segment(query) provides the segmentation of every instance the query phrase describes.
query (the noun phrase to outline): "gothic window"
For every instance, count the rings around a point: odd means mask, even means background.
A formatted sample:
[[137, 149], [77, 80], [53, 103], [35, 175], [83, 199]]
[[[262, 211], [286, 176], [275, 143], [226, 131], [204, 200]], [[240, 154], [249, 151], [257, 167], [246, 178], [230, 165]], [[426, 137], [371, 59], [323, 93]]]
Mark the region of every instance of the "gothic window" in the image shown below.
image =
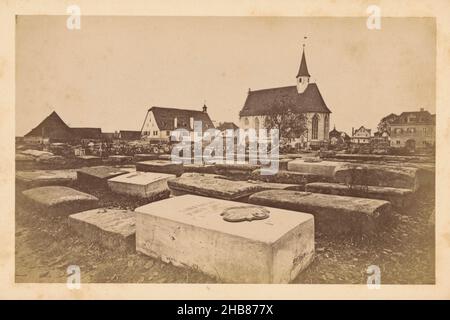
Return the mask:
[[318, 128], [319, 118], [317, 114], [313, 116], [312, 121], [312, 138], [313, 140], [317, 140], [318, 138]]

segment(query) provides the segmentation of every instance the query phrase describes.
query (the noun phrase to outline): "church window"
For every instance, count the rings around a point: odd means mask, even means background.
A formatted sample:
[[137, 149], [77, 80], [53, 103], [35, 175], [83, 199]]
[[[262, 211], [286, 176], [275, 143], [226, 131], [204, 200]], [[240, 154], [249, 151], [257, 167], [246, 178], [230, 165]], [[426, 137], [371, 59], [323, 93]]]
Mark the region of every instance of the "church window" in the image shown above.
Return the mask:
[[247, 127], [249, 125], [249, 121], [248, 118], [246, 118], [245, 117], [244, 122]]
[[317, 114], [312, 118], [312, 138], [313, 140], [317, 140], [318, 138], [318, 124], [319, 120]]

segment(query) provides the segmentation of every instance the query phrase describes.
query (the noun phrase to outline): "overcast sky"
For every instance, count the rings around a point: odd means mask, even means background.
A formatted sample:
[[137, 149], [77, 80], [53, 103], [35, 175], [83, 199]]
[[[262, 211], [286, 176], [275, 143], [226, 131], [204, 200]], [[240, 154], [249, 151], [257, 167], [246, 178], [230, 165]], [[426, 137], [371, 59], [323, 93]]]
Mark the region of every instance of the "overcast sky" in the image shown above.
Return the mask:
[[435, 113], [435, 21], [427, 18], [382, 18], [382, 30], [367, 30], [365, 18], [288, 18], [190, 17], [81, 17], [81, 30], [67, 30], [64, 16], [22, 16], [17, 19], [16, 34], [16, 135], [24, 135], [54, 110], [71, 126], [101, 127], [104, 133], [122, 129], [139, 130], [150, 106], [165, 106], [200, 110], [205, 99], [211, 119], [219, 121], [238, 121], [238, 114], [245, 101], [248, 89], [252, 90], [293, 85], [300, 61], [303, 39], [306, 35], [306, 57], [309, 70], [332, 114], [330, 124], [351, 134], [351, 128], [363, 125], [375, 129], [380, 119], [387, 114], [418, 110], [422, 107]]

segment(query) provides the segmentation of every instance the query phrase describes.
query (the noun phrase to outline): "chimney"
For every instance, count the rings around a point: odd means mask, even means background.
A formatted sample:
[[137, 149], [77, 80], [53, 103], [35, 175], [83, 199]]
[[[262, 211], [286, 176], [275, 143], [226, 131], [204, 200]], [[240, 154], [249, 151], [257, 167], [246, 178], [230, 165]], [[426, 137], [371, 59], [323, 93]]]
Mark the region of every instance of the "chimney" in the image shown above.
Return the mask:
[[424, 108], [420, 108], [420, 111], [423, 112], [424, 110]]
[[352, 127], [352, 137], [354, 134], [354, 127]]
[[203, 111], [203, 113], [207, 113], [207, 107], [205, 103], [202, 109]]

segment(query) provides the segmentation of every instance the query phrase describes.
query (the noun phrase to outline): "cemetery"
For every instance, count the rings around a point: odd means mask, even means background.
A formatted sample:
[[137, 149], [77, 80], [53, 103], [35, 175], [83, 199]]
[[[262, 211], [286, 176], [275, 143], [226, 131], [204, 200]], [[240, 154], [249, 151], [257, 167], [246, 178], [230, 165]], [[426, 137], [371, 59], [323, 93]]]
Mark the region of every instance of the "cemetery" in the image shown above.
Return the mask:
[[278, 173], [262, 174], [265, 166], [245, 163], [234, 164], [214, 163], [185, 163], [171, 162], [169, 154], [148, 153], [120, 154], [104, 156], [80, 155], [70, 161], [63, 156], [57, 161], [42, 161], [43, 157], [50, 159], [55, 156], [52, 152], [28, 149], [16, 151], [16, 282], [64, 282], [66, 265], [79, 264], [86, 282], [225, 283], [364, 283], [367, 266], [376, 264], [385, 270], [384, 281], [395, 283], [432, 283], [434, 279], [434, 216], [429, 214], [434, 210], [434, 159], [425, 157], [377, 156], [357, 155], [334, 157], [318, 153], [280, 154]]

